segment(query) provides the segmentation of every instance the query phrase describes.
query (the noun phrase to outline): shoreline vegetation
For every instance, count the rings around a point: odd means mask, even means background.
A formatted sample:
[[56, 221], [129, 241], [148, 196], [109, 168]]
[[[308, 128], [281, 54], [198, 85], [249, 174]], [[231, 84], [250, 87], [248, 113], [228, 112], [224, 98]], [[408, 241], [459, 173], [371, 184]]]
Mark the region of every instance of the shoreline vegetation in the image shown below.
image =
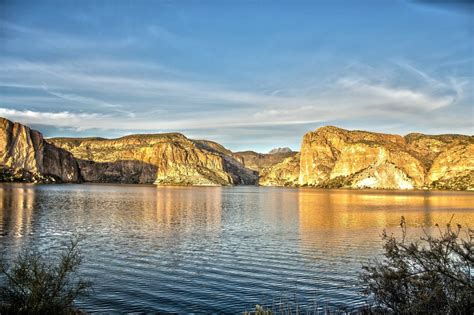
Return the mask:
[[179, 133], [147, 134], [135, 134], [114, 139], [96, 138], [43, 138], [41, 133], [19, 123], [0, 118], [0, 182], [67, 183], [114, 183], [189, 186], [224, 186], [247, 185], [293, 187], [423, 190], [474, 190], [474, 136], [462, 135], [427, 135], [412, 133], [404, 136], [356, 130], [348, 130], [328, 125], [309, 132], [303, 136], [300, 151], [276, 150], [266, 154], [249, 151], [234, 152], [213, 141], [190, 139]]
[[[401, 237], [383, 231], [382, 235], [384, 254], [363, 264], [359, 277], [361, 293], [366, 297], [366, 305], [337, 307], [326, 303], [321, 304], [316, 302], [311, 306], [300, 305], [297, 300], [281, 299], [269, 305], [256, 305], [254, 310], [242, 312], [247, 315], [292, 314], [460, 314], [472, 314], [474, 310], [474, 230], [452, 223], [454, 215], [444, 229], [437, 225], [435, 235], [427, 233], [415, 241], [407, 241], [407, 224], [403, 216], [400, 223]], [[26, 248], [13, 260], [7, 262], [3, 256], [0, 260], [0, 314], [85, 314], [74, 306], [74, 301], [78, 298], [90, 294], [93, 283], [81, 277], [79, 271], [83, 258], [79, 246], [82, 238], [74, 237], [55, 258], [48, 253], [40, 253], [34, 248]]]

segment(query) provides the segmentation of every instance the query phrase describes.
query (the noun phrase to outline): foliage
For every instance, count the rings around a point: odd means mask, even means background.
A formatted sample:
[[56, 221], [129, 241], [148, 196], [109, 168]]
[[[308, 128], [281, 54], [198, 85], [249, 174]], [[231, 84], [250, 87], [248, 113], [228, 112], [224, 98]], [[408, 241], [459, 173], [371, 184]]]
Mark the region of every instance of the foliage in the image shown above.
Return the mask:
[[474, 268], [473, 242], [474, 230], [462, 228], [459, 224], [453, 227], [450, 221], [443, 231], [437, 224], [438, 231], [436, 236], [426, 234], [417, 242], [406, 242], [406, 223], [404, 217], [401, 218], [402, 238], [398, 239], [384, 231], [382, 237], [385, 242], [384, 247], [384, 260], [375, 260], [364, 266], [360, 276], [365, 295], [372, 295], [376, 306], [390, 310], [397, 314], [472, 314], [474, 310], [474, 285], [472, 279]]
[[58, 261], [54, 261], [35, 250], [28, 248], [21, 252], [11, 264], [7, 264], [4, 259], [0, 259], [0, 313], [29, 314], [63, 314], [76, 313], [73, 307], [75, 298], [88, 293], [92, 284], [78, 276], [78, 269], [82, 261], [82, 257], [78, 246], [81, 238], [70, 239], [69, 246], [60, 253]]

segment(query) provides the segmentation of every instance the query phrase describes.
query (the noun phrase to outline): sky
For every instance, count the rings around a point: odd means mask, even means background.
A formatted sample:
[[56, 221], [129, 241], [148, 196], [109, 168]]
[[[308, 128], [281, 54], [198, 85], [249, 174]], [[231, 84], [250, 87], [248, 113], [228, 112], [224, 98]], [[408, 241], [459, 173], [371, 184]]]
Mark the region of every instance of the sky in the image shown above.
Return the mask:
[[417, 132], [432, 134], [449, 133], [474, 134], [474, 1], [468, 1], [234, 1], [20, 1], [0, 0], [0, 116], [29, 125], [48, 137], [63, 136], [83, 137], [88, 136], [117, 137], [133, 133], [181, 132], [190, 138], [214, 140], [235, 151], [246, 150], [266, 152], [275, 147], [289, 147], [298, 151], [304, 133], [325, 125], [335, 125], [343, 128], [402, 134]]

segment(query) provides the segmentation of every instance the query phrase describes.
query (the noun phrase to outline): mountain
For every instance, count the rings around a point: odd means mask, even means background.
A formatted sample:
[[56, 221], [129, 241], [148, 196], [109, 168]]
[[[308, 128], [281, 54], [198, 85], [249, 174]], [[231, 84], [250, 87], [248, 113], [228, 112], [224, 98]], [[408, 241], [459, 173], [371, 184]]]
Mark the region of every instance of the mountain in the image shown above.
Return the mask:
[[91, 138], [53, 138], [47, 140], [56, 146], [71, 152], [77, 160], [84, 180], [90, 182], [146, 183], [177, 185], [225, 185], [256, 184], [259, 176], [254, 172], [244, 167], [244, 165], [233, 157], [231, 152], [215, 142], [202, 140], [194, 141], [178, 133], [167, 133], [165, 134], [131, 135], [115, 139]]
[[297, 154], [297, 152], [278, 152], [265, 154], [259, 153], [252, 151], [242, 151], [234, 153], [234, 154], [244, 165], [246, 167], [259, 172], [266, 168], [271, 167], [281, 162], [285, 159], [293, 156]]
[[474, 137], [461, 135], [439, 135], [435, 136], [419, 134], [409, 134], [404, 137], [397, 135], [386, 134], [362, 131], [351, 131], [331, 126], [326, 126], [304, 135], [298, 160], [296, 156], [291, 159], [287, 159], [262, 172], [260, 180], [260, 185], [312, 186], [326, 188], [337, 188], [341, 187], [356, 188], [405, 189], [424, 188], [474, 190]]
[[31, 129], [21, 124], [0, 118], [0, 181], [57, 182], [72, 182], [151, 183], [169, 185], [223, 185], [308, 186], [326, 188], [424, 189], [474, 190], [474, 137], [462, 135], [428, 135], [413, 133], [403, 136], [362, 131], [352, 131], [330, 126], [323, 127], [304, 135], [300, 152], [285, 152], [279, 149], [270, 154], [262, 154], [251, 151], [232, 152], [216, 142], [205, 140], [192, 140], [179, 133], [131, 135], [115, 139], [96, 138], [60, 138], [44, 139], [40, 132]]
[[279, 148], [275, 148], [269, 151], [268, 154], [272, 154], [285, 153], [289, 153], [293, 151], [290, 148], [286, 147], [277, 147]]
[[80, 182], [81, 178], [78, 164], [72, 154], [45, 141], [40, 132], [31, 129], [21, 124], [12, 122], [6, 119], [0, 117], [0, 181], [17, 181], [40, 182]]
[[257, 173], [244, 167], [242, 163], [235, 159], [230, 152], [218, 144], [203, 140], [193, 141], [178, 133], [143, 135], [133, 135], [115, 139], [93, 138], [56, 138], [44, 140], [40, 132], [2, 118], [0, 118], [0, 181], [52, 182], [50, 181], [78, 182], [147, 183], [181, 185], [223, 185], [256, 184], [258, 180]]
[[288, 157], [284, 158], [281, 162], [269, 167], [262, 169], [260, 173], [259, 184], [263, 186], [298, 186], [299, 175], [300, 171], [300, 154], [296, 152]]

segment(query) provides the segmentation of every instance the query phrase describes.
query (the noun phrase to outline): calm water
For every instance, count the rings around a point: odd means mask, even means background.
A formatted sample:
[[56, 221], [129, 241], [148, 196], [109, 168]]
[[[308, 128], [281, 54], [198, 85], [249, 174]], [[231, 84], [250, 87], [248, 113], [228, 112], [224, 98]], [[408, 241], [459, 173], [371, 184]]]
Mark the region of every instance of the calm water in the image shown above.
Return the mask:
[[36, 185], [0, 184], [0, 250], [8, 256], [15, 255], [24, 244], [36, 246], [41, 249], [56, 248], [72, 234], [79, 233], [87, 236], [82, 246], [86, 259], [82, 269], [83, 274], [94, 281], [95, 293], [77, 304], [87, 311], [128, 311], [153, 310], [185, 313], [192, 312], [205, 312], [236, 313], [251, 309], [257, 303], [271, 303], [282, 298], [296, 299], [302, 305], [315, 303], [352, 304], [363, 303], [357, 287], [357, 274], [362, 263], [381, 252], [379, 235], [384, 227], [397, 233], [400, 216], [404, 215], [411, 226], [409, 235], [418, 235], [424, 227], [447, 222], [454, 212], [456, 222], [474, 227], [474, 194], [461, 192], [417, 192], [329, 190], [252, 187], [162, 187], [135, 185]]

